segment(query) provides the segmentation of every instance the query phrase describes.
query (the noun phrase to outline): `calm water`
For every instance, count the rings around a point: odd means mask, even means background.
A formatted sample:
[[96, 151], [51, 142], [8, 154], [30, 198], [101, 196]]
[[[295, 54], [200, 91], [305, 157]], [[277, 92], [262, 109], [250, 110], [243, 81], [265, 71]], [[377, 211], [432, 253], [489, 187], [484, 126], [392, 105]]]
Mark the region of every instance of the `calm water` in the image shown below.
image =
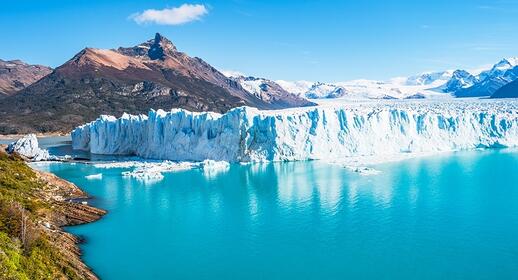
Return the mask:
[[[383, 173], [373, 176], [361, 176], [338, 167], [318, 162], [281, 163], [243, 166], [233, 165], [228, 172], [207, 177], [200, 169], [167, 174], [164, 180], [154, 185], [119, 176], [122, 169], [99, 169], [83, 164], [54, 164], [41, 167], [77, 184], [96, 197], [91, 203], [110, 212], [99, 222], [68, 229], [85, 237], [84, 259], [102, 279], [405, 279], [518, 279], [518, 153], [501, 150], [466, 152], [376, 166]], [[102, 180], [86, 180], [84, 175], [104, 173]]]

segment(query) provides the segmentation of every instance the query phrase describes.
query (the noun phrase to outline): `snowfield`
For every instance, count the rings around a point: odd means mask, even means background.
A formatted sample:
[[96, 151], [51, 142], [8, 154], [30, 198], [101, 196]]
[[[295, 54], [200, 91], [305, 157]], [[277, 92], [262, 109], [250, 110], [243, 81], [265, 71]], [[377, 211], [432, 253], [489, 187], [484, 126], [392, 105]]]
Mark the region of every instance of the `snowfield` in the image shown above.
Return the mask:
[[73, 149], [85, 150], [97, 154], [134, 155], [151, 159], [163, 159], [177, 161], [198, 161], [209, 160], [233, 162], [285, 161], [318, 159], [338, 162], [353, 158], [364, 157], [374, 161], [381, 159], [388, 160], [406, 155], [415, 155], [489, 147], [518, 147], [518, 100], [450, 99], [446, 100], [390, 100], [371, 102], [348, 102], [340, 103], [327, 101], [316, 107], [263, 111], [247, 107], [236, 108], [224, 114], [210, 113], [195, 113], [184, 110], [150, 111], [148, 115], [133, 116], [125, 114], [120, 118], [102, 116], [97, 120], [79, 127], [72, 132]]

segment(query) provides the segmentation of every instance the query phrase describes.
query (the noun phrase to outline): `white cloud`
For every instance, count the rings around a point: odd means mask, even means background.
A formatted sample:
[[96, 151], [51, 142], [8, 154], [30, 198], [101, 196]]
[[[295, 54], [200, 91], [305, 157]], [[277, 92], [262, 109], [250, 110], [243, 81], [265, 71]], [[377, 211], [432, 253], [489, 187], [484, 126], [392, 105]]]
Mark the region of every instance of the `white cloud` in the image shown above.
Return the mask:
[[168, 8], [160, 10], [150, 9], [144, 11], [130, 16], [133, 20], [139, 24], [152, 23], [164, 25], [179, 25], [194, 21], [200, 20], [204, 16], [208, 14], [208, 10], [205, 5], [197, 4], [183, 4], [178, 7]]

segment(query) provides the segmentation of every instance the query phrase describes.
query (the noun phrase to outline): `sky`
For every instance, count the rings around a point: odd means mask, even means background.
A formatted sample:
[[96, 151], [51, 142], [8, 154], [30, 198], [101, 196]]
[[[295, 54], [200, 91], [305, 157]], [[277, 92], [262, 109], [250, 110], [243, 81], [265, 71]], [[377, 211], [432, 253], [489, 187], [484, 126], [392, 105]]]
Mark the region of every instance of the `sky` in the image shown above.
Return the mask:
[[498, 62], [503, 57], [518, 56], [518, 37], [515, 30], [518, 25], [518, 0], [492, 0], [376, 1], [372, 0], [356, 1], [257, 0], [199, 1], [166, 1], [48, 0], [0, 0], [0, 59], [20, 59], [27, 62], [57, 67], [85, 47], [108, 48], [136, 45], [154, 37], [156, 31], [172, 40], [179, 50], [204, 59], [218, 69], [236, 71], [249, 75], [274, 79], [333, 82], [357, 79], [375, 79], [382, 80], [398, 76], [406, 76], [427, 71], [451, 69], [473, 69]]

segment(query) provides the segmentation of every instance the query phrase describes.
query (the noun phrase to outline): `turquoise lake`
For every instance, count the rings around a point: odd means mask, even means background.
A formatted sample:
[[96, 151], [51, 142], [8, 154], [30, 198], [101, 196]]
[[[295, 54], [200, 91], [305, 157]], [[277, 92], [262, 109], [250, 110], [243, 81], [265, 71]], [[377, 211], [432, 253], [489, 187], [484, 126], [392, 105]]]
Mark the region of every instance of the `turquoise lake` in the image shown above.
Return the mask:
[[[199, 169], [166, 174], [162, 182], [150, 183], [120, 176], [123, 169], [99, 169], [87, 164], [51, 164], [38, 167], [75, 183], [94, 197], [89, 203], [110, 212], [98, 222], [67, 228], [70, 232], [84, 237], [86, 241], [82, 246], [85, 261], [101, 279], [489, 279], [518, 279], [518, 152], [510, 150], [461, 152], [374, 166], [382, 173], [371, 176], [362, 176], [342, 168], [317, 161], [245, 165], [232, 165], [229, 171], [209, 176]], [[102, 179], [87, 180], [84, 176], [103, 173]]]

